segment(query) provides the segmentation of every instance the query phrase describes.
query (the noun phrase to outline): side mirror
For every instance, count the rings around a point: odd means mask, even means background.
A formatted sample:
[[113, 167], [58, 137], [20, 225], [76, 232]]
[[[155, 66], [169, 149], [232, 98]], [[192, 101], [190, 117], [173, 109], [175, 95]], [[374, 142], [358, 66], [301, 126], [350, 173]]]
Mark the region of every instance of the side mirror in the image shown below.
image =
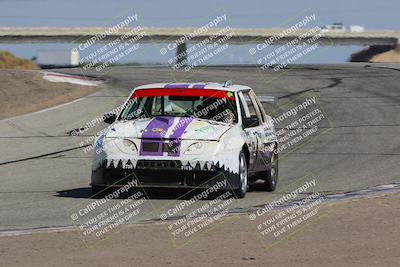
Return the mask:
[[243, 128], [247, 128], [254, 127], [259, 125], [259, 119], [256, 117], [252, 117], [248, 118], [243, 118]]
[[105, 115], [104, 113], [103, 119], [104, 117], [103, 121], [108, 124], [111, 124], [116, 120], [117, 116], [115, 113], [106, 113]]

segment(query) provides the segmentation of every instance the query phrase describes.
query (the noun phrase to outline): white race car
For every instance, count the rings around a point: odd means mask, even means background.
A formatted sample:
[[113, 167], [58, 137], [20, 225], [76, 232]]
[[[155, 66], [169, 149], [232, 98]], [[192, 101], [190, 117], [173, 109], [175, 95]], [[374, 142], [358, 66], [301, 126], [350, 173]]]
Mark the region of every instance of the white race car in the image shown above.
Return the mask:
[[134, 89], [118, 114], [110, 115], [104, 121], [111, 124], [105, 133], [95, 141], [91, 183], [93, 193], [97, 193], [108, 187], [121, 187], [134, 180], [142, 187], [169, 187], [208, 188], [210, 179], [225, 181], [223, 189], [233, 190], [237, 198], [244, 198], [249, 185], [258, 180], [263, 180], [264, 190], [275, 191], [278, 177], [278, 160], [277, 149], [278, 143], [272, 118], [266, 114], [260, 101], [250, 87], [241, 85], [234, 85], [229, 81], [223, 84], [217, 83], [162, 83], [140, 86]]

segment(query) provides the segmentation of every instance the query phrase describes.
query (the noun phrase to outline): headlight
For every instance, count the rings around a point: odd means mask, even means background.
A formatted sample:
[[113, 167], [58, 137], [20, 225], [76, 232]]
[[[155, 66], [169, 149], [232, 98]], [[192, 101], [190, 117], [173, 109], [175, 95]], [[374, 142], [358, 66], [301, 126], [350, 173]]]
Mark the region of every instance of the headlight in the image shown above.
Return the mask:
[[110, 144], [110, 145], [114, 145], [120, 151], [125, 154], [133, 154], [137, 153], [138, 150], [136, 144], [132, 141], [128, 139], [114, 139]]
[[130, 153], [136, 153], [138, 150], [136, 144], [132, 141], [128, 139], [124, 139], [123, 142], [124, 150], [126, 150]]
[[185, 150], [184, 154], [189, 155], [195, 155], [204, 153], [207, 149], [208, 143], [202, 142], [197, 142], [192, 144]]

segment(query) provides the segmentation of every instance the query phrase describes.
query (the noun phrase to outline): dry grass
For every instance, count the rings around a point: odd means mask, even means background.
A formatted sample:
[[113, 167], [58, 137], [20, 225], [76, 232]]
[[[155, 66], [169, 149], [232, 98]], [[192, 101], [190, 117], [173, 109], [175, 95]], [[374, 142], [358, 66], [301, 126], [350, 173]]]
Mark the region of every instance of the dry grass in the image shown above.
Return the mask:
[[5, 51], [0, 51], [0, 69], [39, 69], [39, 67], [35, 64], [28, 60], [19, 58], [14, 56], [14, 55], [9, 52]]
[[43, 79], [43, 73], [40, 71], [8, 69], [0, 69], [0, 119], [15, 116], [32, 112], [71, 101], [78, 98], [85, 96], [99, 89], [97, 87], [87, 86], [65, 83], [56, 83], [47, 81]]

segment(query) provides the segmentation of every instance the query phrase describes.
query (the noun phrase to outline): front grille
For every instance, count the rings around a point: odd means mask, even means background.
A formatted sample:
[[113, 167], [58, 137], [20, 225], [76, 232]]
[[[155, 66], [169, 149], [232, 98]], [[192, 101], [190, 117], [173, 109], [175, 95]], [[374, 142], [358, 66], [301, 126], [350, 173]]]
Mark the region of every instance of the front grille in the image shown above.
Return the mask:
[[171, 169], [176, 170], [181, 168], [181, 164], [180, 161], [170, 161], [172, 160], [167, 161], [157, 160], [158, 161], [146, 160], [141, 160], [137, 162], [137, 169]]
[[145, 152], [157, 152], [159, 151], [159, 147], [160, 143], [158, 142], [143, 142], [142, 145], [142, 150]]
[[174, 139], [175, 140], [157, 141], [159, 142], [153, 141], [147, 141], [149, 140], [142, 141], [141, 147], [141, 151], [147, 153], [145, 152], [154, 153], [162, 153], [164, 152], [169, 154], [170, 155], [175, 155], [179, 154], [180, 148], [180, 140]]

